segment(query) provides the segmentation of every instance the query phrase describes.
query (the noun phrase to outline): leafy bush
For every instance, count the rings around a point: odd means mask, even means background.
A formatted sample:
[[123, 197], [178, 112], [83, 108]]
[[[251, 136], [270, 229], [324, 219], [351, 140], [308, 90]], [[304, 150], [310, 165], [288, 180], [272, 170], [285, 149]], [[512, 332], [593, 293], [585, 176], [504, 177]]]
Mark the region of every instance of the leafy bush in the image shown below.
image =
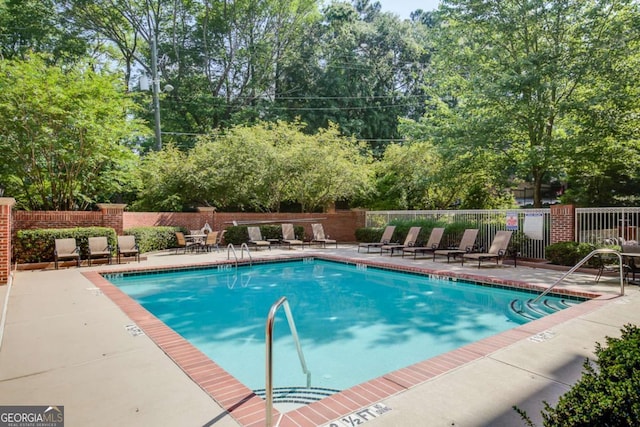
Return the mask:
[[142, 253], [167, 249], [177, 247], [177, 240], [175, 236], [175, 231], [181, 231], [188, 234], [188, 230], [182, 227], [166, 226], [153, 226], [151, 227], [136, 227], [124, 230], [124, 235], [134, 235], [140, 251]]
[[591, 245], [586, 243], [570, 242], [559, 242], [547, 246], [545, 251], [547, 260], [556, 265], [574, 266], [595, 248]]
[[104, 236], [108, 238], [109, 243], [115, 250], [117, 242], [115, 232], [112, 228], [104, 227], [77, 227], [79, 228], [57, 229], [44, 229], [22, 230], [17, 232], [14, 250], [15, 261], [21, 263], [49, 262], [54, 260], [55, 239], [70, 238], [75, 238], [80, 249], [81, 257], [85, 260], [88, 256], [88, 238]]
[[[606, 338], [607, 346], [603, 347], [596, 342], [596, 359], [595, 366], [587, 359], [584, 364], [584, 371], [582, 377], [568, 392], [561, 396], [555, 408], [546, 403], [542, 412], [543, 426], [561, 426], [565, 427], [582, 426], [640, 426], [640, 328], [630, 324], [623, 326], [621, 338]], [[533, 425], [524, 412], [515, 408], [529, 424]]]
[[[231, 243], [234, 245], [238, 246], [248, 241], [249, 237], [248, 236], [247, 226], [243, 225], [227, 227], [224, 237], [226, 243]], [[281, 225], [264, 225], [259, 226], [263, 239], [282, 239], [282, 229]], [[302, 240], [306, 237], [304, 227], [300, 225], [294, 225], [294, 231], [297, 238]]]

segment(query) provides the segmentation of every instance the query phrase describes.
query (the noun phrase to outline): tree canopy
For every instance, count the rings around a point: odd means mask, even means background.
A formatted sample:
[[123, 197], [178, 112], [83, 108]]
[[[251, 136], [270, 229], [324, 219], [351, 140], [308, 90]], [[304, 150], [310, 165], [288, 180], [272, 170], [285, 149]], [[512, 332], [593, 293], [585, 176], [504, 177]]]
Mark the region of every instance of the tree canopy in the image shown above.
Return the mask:
[[[344, 200], [355, 206], [380, 208], [487, 208], [513, 205], [508, 189], [523, 183], [533, 184], [535, 206], [543, 205], [543, 185], [565, 190], [561, 200], [585, 206], [637, 204], [640, 173], [639, 107], [640, 13], [636, 0], [443, 0], [435, 13], [416, 10], [408, 21], [382, 11], [379, 3], [368, 0], [347, 1], [285, 0], [214, 2], [207, 0], [60, 0], [32, 1], [0, 0], [0, 106], [1, 188], [18, 199], [18, 206], [33, 209], [84, 209], [102, 201], [125, 201], [135, 210], [182, 210], [204, 205], [257, 211], [318, 210]], [[153, 86], [174, 88], [159, 95], [159, 108], [139, 83], [156, 75]], [[155, 112], [166, 149], [154, 152]]]

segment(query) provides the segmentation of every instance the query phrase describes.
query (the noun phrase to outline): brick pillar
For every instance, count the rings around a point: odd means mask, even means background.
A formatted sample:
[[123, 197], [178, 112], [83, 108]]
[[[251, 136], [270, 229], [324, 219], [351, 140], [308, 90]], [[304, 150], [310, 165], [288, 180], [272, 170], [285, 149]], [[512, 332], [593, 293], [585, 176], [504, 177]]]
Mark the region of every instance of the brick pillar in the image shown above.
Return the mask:
[[15, 199], [0, 197], [0, 285], [6, 285], [8, 282], [11, 270], [12, 242], [12, 208], [15, 203]]
[[123, 218], [124, 210], [127, 204], [97, 204], [102, 214], [102, 227], [110, 227], [114, 229], [117, 235], [123, 235]]
[[205, 220], [209, 225], [213, 231], [220, 231], [221, 229], [216, 222], [216, 207], [197, 207], [197, 211], [202, 214], [202, 215]]
[[551, 238], [551, 244], [560, 242], [575, 241], [575, 205], [552, 205], [550, 209], [551, 221], [551, 228], [550, 232]]

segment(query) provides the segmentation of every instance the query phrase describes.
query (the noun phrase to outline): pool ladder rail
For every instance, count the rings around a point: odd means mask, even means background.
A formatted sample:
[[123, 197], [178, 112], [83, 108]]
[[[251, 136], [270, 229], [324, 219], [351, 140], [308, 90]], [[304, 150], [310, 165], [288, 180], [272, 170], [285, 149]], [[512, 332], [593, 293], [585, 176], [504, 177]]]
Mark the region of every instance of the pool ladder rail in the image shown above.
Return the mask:
[[595, 255], [606, 254], [616, 255], [619, 259], [620, 289], [619, 296], [625, 295], [624, 280], [624, 270], [622, 256], [618, 251], [607, 248], [600, 248], [592, 251], [542, 293], [535, 298], [524, 301], [518, 299], [512, 300], [507, 311], [511, 319], [519, 323], [525, 323], [574, 305], [579, 302], [563, 299], [559, 301], [555, 301], [543, 298], [556, 286], [577, 270]]
[[[234, 257], [235, 261], [235, 265], [237, 268], [238, 264], [238, 260], [237, 253], [236, 253], [234, 245], [230, 242], [227, 246], [227, 258], [229, 261], [230, 257], [231, 252], [232, 253]], [[241, 255], [240, 259], [244, 259], [244, 250], [246, 249], [247, 254], [249, 259], [249, 265], [252, 266], [252, 257], [248, 246], [246, 243], [242, 243], [241, 246]]]
[[307, 367], [295, 324], [287, 299], [283, 296], [272, 305], [267, 318], [265, 335], [266, 339], [266, 375], [265, 384], [266, 412], [265, 417], [266, 427], [270, 427], [274, 424], [272, 418], [274, 396], [273, 391], [273, 333], [275, 316], [279, 308], [283, 307], [296, 348], [300, 361], [303, 373], [306, 374], [306, 386], [309, 390], [311, 386], [311, 373]]

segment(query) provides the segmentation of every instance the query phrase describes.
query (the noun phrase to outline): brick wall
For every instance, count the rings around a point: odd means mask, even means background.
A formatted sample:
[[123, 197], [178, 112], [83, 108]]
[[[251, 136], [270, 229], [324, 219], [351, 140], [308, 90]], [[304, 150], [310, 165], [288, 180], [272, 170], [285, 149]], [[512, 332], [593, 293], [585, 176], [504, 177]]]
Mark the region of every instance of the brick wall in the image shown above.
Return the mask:
[[11, 270], [12, 226], [12, 208], [15, 203], [15, 199], [11, 198], [0, 198], [0, 285], [7, 284]]
[[312, 236], [311, 223], [316, 222], [322, 223], [326, 234], [341, 242], [355, 242], [355, 229], [365, 226], [365, 211], [338, 211], [334, 213], [323, 214], [291, 213], [217, 213], [211, 208], [200, 208], [199, 212], [189, 213], [179, 213], [123, 212], [123, 229], [145, 226], [181, 226], [190, 229], [201, 229], [207, 222], [213, 230], [222, 230], [232, 226], [234, 221], [240, 223], [255, 222], [256, 224], [272, 222], [278, 224], [285, 222], [291, 222], [304, 227], [306, 236]]
[[571, 205], [552, 205], [550, 209], [551, 223], [551, 244], [560, 242], [573, 241], [575, 240], [575, 206]]

